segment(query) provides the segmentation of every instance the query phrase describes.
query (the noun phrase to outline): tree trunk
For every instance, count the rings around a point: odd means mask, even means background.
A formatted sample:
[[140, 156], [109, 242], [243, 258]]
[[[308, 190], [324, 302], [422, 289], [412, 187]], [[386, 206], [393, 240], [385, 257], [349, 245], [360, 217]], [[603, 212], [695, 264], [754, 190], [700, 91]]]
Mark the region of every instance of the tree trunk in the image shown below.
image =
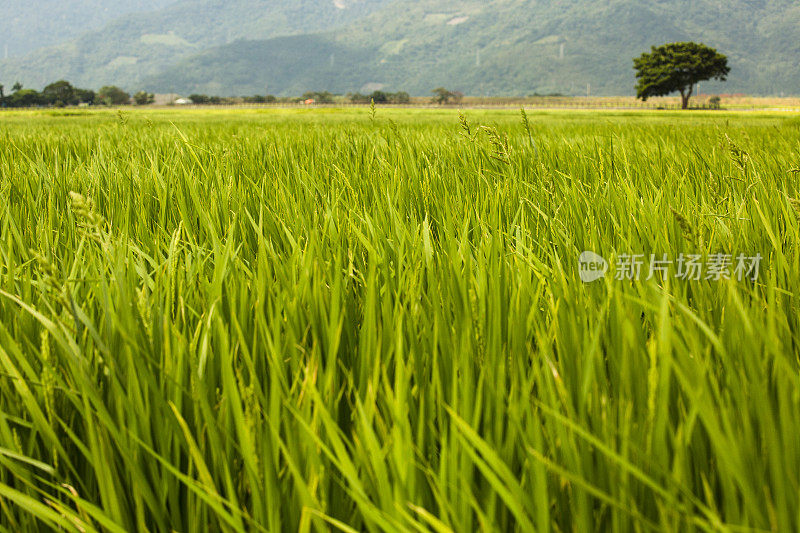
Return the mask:
[[688, 109], [691, 96], [692, 96], [693, 89], [692, 85], [688, 87], [680, 90], [681, 98], [682, 109], [684, 110]]

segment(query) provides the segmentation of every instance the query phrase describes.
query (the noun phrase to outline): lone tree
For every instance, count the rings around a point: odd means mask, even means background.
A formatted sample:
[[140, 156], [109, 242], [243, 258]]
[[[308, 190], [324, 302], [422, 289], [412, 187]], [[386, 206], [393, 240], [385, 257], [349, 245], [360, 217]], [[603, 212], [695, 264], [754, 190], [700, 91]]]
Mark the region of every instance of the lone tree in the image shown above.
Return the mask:
[[730, 70], [727, 63], [727, 57], [719, 53], [714, 49], [699, 43], [689, 42], [678, 42], [652, 48], [651, 53], [645, 53], [634, 59], [637, 80], [637, 97], [645, 101], [650, 97], [664, 96], [677, 91], [681, 94], [682, 108], [687, 110], [695, 83], [712, 79], [724, 81]]
[[456, 91], [451, 91], [442, 87], [440, 87], [433, 90], [432, 92], [434, 95], [432, 99], [433, 102], [442, 105], [453, 103], [457, 104], [461, 102], [463, 98], [463, 93]]

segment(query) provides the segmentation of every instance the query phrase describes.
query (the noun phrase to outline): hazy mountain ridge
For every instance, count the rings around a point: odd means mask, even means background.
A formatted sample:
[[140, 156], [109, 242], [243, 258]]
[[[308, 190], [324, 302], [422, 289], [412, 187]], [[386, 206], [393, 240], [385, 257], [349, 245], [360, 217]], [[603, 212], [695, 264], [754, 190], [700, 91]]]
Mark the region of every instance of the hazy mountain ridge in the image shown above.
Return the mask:
[[100, 30], [89, 32], [72, 41], [36, 51], [25, 57], [0, 63], [0, 75], [4, 79], [20, 79], [28, 86], [40, 86], [55, 79], [65, 78], [84, 86], [98, 86], [111, 83], [134, 89], [141, 87], [142, 78], [155, 74], [170, 65], [210, 47], [226, 44], [243, 38], [258, 39], [326, 30], [344, 25], [382, 5], [387, 0], [183, 0], [160, 10], [129, 15], [118, 19]]
[[0, 60], [7, 50], [10, 56], [19, 56], [45, 46], [55, 45], [76, 37], [87, 31], [98, 29], [107, 23], [129, 13], [153, 11], [167, 6], [177, 0], [5, 0], [0, 13]]
[[[703, 90], [768, 94], [797, 91], [800, 80], [800, 9], [789, 1], [765, 2], [734, 0], [723, 5], [714, 1], [571, 0], [554, 2], [515, 0], [496, 0], [488, 2], [418, 0], [391, 4], [349, 27], [345, 32], [321, 34], [304, 41], [302, 37], [288, 42], [237, 43], [204, 52], [148, 80], [156, 88], [183, 91], [224, 90], [236, 94], [248, 94], [268, 84], [277, 93], [292, 94], [305, 89], [326, 89], [340, 92], [355, 91], [367, 85], [424, 94], [440, 84], [472, 94], [525, 94], [538, 93], [595, 94], [632, 94], [634, 83], [631, 59], [654, 44], [682, 40], [698, 40], [719, 48], [730, 57], [733, 71], [727, 84], [704, 84]], [[282, 47], [291, 47], [291, 57], [306, 56], [309, 61], [289, 64], [276, 52]]]
[[[716, 47], [729, 56], [733, 71], [727, 84], [707, 84], [702, 90], [761, 94], [796, 93], [800, 85], [800, 7], [793, 1], [728, 0], [724, 3], [714, 0], [500, 0], [476, 1], [412, 0], [408, 1], [364, 0], [344, 10], [331, 1], [239, 0], [229, 3], [195, 0], [185, 1], [154, 14], [131, 16], [67, 45], [37, 53], [0, 70], [39, 81], [65, 76], [89, 86], [117, 82], [131, 89], [142, 87], [157, 91], [200, 92], [225, 95], [262, 93], [293, 94], [307, 90], [354, 91], [377, 87], [426, 94], [439, 84], [471, 94], [585, 93], [590, 85], [593, 94], [632, 94], [634, 82], [631, 59], [654, 44], [679, 40], [697, 40]], [[119, 45], [100, 52], [110, 35], [117, 35]]]

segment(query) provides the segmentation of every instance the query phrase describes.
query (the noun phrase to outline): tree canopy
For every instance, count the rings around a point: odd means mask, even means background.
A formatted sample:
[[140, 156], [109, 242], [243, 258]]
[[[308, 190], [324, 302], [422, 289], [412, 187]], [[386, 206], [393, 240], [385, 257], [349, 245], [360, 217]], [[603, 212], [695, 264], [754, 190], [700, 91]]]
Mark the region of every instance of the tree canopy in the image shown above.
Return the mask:
[[46, 86], [41, 92], [31, 89], [25, 89], [20, 82], [13, 83], [11, 95], [6, 96], [0, 93], [0, 106], [6, 107], [56, 106], [54, 107], [71, 106], [82, 104], [92, 104], [96, 100], [94, 91], [75, 87], [69, 82], [62, 79]]
[[104, 86], [97, 92], [97, 100], [104, 105], [113, 106], [123, 105], [129, 103], [130, 95], [118, 87], [114, 86]]
[[644, 53], [639, 57], [634, 59], [634, 65], [638, 82], [636, 87], [637, 97], [645, 101], [650, 97], [663, 96], [676, 92], [681, 94], [683, 108], [687, 109], [695, 84], [712, 79], [724, 81], [730, 71], [726, 56], [703, 44], [691, 42], [678, 42], [652, 48], [651, 53]]
[[432, 101], [441, 105], [452, 103], [460, 103], [463, 98], [463, 93], [456, 91], [452, 91], [447, 89], [443, 87], [439, 87], [432, 91], [433, 95]]
[[154, 103], [155, 99], [155, 95], [146, 91], [140, 91], [135, 93], [133, 97], [134, 101], [137, 105], [148, 105]]
[[72, 84], [65, 80], [60, 80], [46, 86], [42, 91], [42, 95], [45, 101], [52, 102], [53, 105], [61, 106], [70, 105], [75, 105], [79, 102], [76, 96], [76, 91]]

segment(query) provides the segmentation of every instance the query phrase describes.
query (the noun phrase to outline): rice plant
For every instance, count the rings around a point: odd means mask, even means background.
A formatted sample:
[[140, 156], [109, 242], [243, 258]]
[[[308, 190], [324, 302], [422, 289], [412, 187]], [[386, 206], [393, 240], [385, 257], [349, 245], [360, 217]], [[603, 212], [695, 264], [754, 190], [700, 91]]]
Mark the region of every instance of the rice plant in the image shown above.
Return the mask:
[[[106, 112], [0, 113], [0, 531], [133, 531], [793, 531], [800, 528], [800, 272], [798, 200], [800, 121], [783, 115], [522, 112], [506, 111], [373, 110]], [[581, 282], [579, 256], [591, 250], [614, 267], [627, 255], [763, 256], [759, 276], [683, 279], [671, 275]]]

